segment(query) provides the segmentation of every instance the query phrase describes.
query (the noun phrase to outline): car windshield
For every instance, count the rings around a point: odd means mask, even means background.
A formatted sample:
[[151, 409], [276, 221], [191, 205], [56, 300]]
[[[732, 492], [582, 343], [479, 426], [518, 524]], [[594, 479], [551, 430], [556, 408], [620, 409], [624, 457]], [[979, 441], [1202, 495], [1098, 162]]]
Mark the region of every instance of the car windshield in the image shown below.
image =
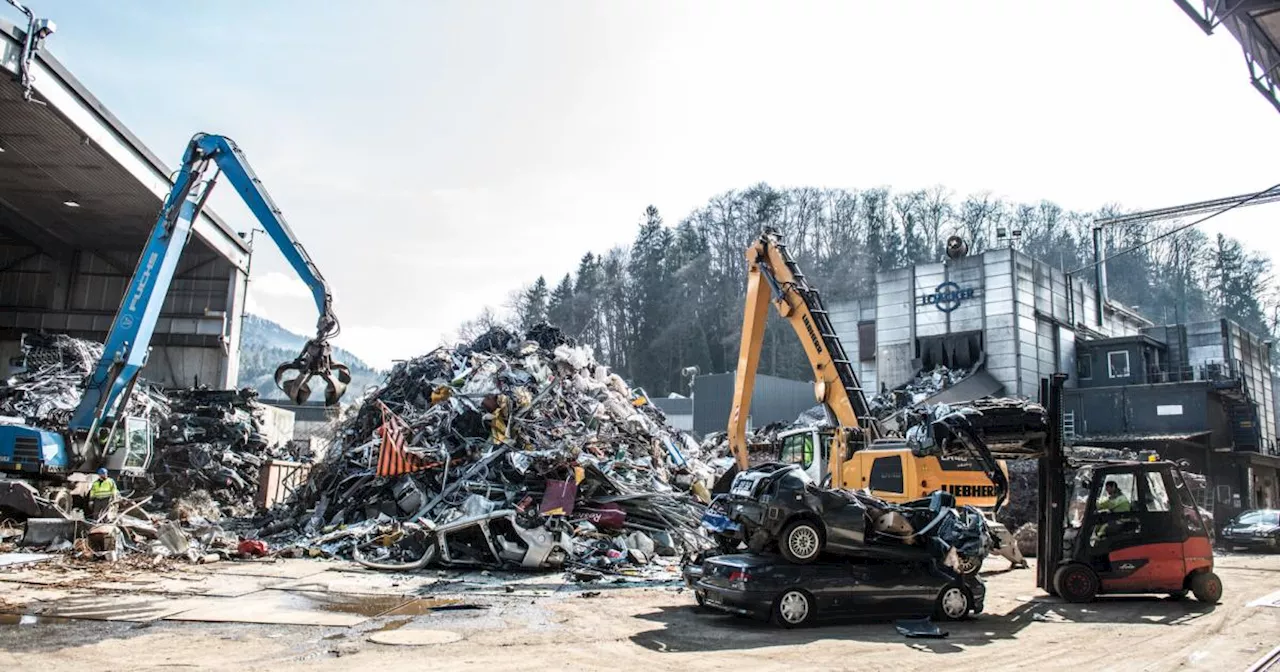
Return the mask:
[[1270, 510], [1258, 510], [1242, 513], [1235, 522], [1242, 525], [1280, 525], [1280, 511]]

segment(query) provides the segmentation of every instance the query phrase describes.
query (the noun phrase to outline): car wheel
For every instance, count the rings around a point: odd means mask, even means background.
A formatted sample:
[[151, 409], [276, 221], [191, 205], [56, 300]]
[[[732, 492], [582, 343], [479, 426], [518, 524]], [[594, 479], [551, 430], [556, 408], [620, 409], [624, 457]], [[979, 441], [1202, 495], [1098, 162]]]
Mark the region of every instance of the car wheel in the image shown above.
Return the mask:
[[798, 520], [787, 525], [779, 540], [779, 551], [790, 563], [805, 564], [811, 562], [817, 558], [822, 548], [822, 537], [821, 532], [815, 524], [807, 520]]
[[705, 592], [701, 590], [694, 590], [694, 594], [696, 603], [699, 608], [705, 607], [705, 603], [706, 599]]
[[803, 626], [812, 620], [814, 613], [814, 601], [808, 593], [799, 589], [791, 589], [782, 593], [775, 601], [773, 608], [772, 619], [774, 623], [785, 628], [793, 628]]
[[1219, 602], [1223, 593], [1223, 587], [1220, 578], [1212, 572], [1201, 572], [1193, 575], [1190, 582], [1191, 591], [1198, 601], [1213, 604]]
[[1054, 578], [1054, 586], [1059, 595], [1068, 602], [1077, 603], [1091, 602], [1096, 597], [1099, 587], [1099, 580], [1095, 572], [1087, 566], [1077, 563], [1072, 563], [1059, 568], [1056, 572]]
[[972, 609], [971, 595], [962, 587], [955, 584], [944, 589], [938, 597], [934, 615], [941, 620], [960, 620], [966, 617]]
[[984, 558], [980, 557], [976, 557], [958, 556], [958, 560], [957, 571], [964, 576], [974, 576], [978, 574], [983, 564]]
[[1189, 591], [1185, 589], [1181, 590], [1175, 591], [1169, 593], [1169, 597], [1174, 600], [1183, 600], [1189, 595]]

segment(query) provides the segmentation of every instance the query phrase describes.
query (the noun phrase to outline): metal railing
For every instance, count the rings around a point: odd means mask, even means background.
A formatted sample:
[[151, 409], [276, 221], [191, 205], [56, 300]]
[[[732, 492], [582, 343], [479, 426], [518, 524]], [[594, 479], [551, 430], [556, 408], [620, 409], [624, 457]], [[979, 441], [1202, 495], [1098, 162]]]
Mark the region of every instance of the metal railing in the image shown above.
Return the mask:
[[1146, 382], [1151, 383], [1163, 383], [1203, 381], [1218, 383], [1237, 383], [1243, 380], [1241, 361], [1236, 359], [1207, 361], [1196, 365], [1186, 365], [1172, 366], [1167, 364], [1158, 366], [1149, 367], [1146, 373]]

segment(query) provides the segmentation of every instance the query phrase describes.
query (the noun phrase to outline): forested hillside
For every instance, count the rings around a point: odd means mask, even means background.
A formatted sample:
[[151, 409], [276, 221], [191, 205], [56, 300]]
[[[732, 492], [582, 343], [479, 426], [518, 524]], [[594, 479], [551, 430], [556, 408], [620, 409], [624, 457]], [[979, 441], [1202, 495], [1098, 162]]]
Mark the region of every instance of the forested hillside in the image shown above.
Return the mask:
[[[254, 315], [245, 315], [242, 328], [238, 386], [256, 388], [264, 399], [285, 399], [284, 394], [275, 386], [274, 377], [276, 367], [297, 357], [307, 338], [289, 331], [273, 321]], [[340, 348], [334, 348], [334, 358], [350, 367], [353, 378], [346, 401], [351, 401], [368, 386], [382, 382], [382, 373], [375, 370], [354, 355]], [[322, 398], [323, 383], [318, 381], [312, 384], [313, 399], [318, 400]]]
[[[1091, 222], [1097, 217], [1124, 212], [1119, 206], [1099, 212], [1069, 212], [1051, 202], [1010, 203], [983, 193], [961, 198], [942, 187], [899, 193], [883, 188], [860, 190], [804, 188], [776, 189], [764, 184], [719, 195], [672, 224], [651, 206], [644, 212], [633, 244], [604, 251], [586, 251], [575, 272], [557, 278], [536, 277], [502, 309], [487, 308], [459, 331], [465, 337], [494, 323], [518, 327], [547, 319], [596, 349], [599, 358], [654, 394], [683, 391], [680, 369], [697, 365], [703, 373], [729, 371], [735, 366], [741, 321], [745, 274], [745, 248], [764, 226], [778, 227], [804, 271], [830, 303], [872, 293], [875, 271], [942, 259], [945, 239], [954, 233], [963, 236], [976, 254], [999, 244], [996, 231], [1020, 232], [1015, 245], [1029, 254], [1074, 271], [1091, 261]], [[1107, 255], [1154, 241], [1107, 263], [1112, 299], [1134, 307], [1158, 322], [1188, 321], [1227, 316], [1262, 334], [1275, 328], [1275, 300], [1269, 282], [1270, 260], [1245, 252], [1237, 241], [1224, 236], [1210, 237], [1194, 228], [1152, 241], [1176, 224], [1109, 227], [1106, 236]], [[761, 364], [761, 372], [803, 378], [809, 374], [803, 355], [790, 330], [779, 329], [773, 317]]]

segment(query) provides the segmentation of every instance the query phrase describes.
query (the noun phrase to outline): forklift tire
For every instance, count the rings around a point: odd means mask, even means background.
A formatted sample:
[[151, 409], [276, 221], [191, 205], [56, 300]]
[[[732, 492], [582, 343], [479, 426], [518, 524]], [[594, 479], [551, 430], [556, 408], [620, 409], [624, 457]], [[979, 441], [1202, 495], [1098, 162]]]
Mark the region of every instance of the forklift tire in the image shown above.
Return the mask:
[[1191, 591], [1198, 601], [1213, 604], [1219, 603], [1223, 593], [1223, 587], [1220, 578], [1212, 572], [1199, 572], [1192, 576], [1190, 582]]
[[1061, 598], [1072, 603], [1085, 603], [1093, 601], [1097, 595], [1100, 583], [1096, 573], [1087, 566], [1079, 563], [1072, 563], [1060, 567], [1054, 574], [1054, 587]]
[[822, 533], [817, 524], [807, 519], [801, 519], [789, 523], [784, 529], [778, 541], [779, 550], [785, 559], [792, 563], [799, 564], [808, 564], [817, 559], [823, 546]]

